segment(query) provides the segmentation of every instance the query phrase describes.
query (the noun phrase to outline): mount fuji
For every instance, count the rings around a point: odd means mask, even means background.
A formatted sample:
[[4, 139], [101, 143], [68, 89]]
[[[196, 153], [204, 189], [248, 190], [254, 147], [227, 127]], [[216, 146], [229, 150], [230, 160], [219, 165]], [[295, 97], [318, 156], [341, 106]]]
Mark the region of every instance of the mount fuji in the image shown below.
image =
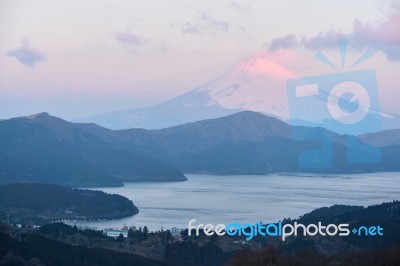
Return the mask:
[[[147, 107], [115, 111], [78, 120], [77, 122], [92, 122], [107, 128], [116, 129], [142, 128], [147, 129], [159, 129], [196, 121], [221, 117], [242, 111], [254, 111], [286, 121], [290, 120], [289, 112], [306, 113], [312, 123], [301, 120], [291, 120], [298, 125], [325, 127], [334, 131], [340, 130], [330, 126], [331, 120], [321, 119], [321, 113], [325, 117], [332, 117], [328, 114], [327, 101], [321, 98], [309, 97], [308, 102], [302, 102], [289, 110], [286, 81], [298, 77], [295, 73], [273, 61], [267, 52], [259, 52], [236, 65], [224, 74], [184, 94], [159, 104]], [[376, 118], [382, 120], [382, 129], [394, 129], [400, 126], [400, 116], [387, 113], [380, 113], [376, 110]], [[349, 132], [353, 134], [368, 133], [368, 130], [358, 132]], [[345, 130], [338, 133], [350, 133]]]
[[221, 117], [245, 110], [260, 112], [284, 120], [288, 119], [289, 115], [285, 84], [287, 79], [296, 77], [296, 74], [272, 61], [265, 52], [261, 52], [239, 63], [224, 74], [184, 94], [157, 105], [148, 107], [116, 111], [82, 119], [78, 122], [93, 122], [102, 126], [113, 129], [141, 128], [150, 129], [158, 129], [201, 120]]

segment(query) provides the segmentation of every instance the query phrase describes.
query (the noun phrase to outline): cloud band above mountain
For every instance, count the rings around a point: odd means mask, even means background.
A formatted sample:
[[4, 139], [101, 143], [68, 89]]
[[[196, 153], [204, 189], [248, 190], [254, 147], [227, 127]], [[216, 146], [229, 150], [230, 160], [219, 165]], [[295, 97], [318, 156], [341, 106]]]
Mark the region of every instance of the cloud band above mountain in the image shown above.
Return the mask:
[[266, 48], [271, 52], [282, 49], [294, 49], [300, 47], [312, 50], [327, 49], [337, 47], [339, 38], [348, 38], [354, 48], [359, 49], [367, 47], [384, 53], [390, 61], [396, 61], [400, 60], [400, 33], [399, 29], [400, 23], [400, 9], [397, 8], [394, 12], [390, 14], [386, 20], [379, 21], [378, 23], [366, 22], [365, 23], [358, 20], [354, 20], [352, 32], [346, 34], [333, 29], [325, 32], [321, 32], [316, 35], [311, 37], [301, 36], [301, 37], [294, 34], [289, 34], [282, 37], [276, 38], [266, 44]]

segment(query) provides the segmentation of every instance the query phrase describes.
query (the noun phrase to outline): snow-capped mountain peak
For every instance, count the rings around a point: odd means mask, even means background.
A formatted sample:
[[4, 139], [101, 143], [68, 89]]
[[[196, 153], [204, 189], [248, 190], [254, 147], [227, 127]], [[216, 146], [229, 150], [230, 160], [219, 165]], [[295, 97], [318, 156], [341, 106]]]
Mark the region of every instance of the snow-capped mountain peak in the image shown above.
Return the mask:
[[[138, 128], [154, 129], [174, 126], [180, 124], [225, 116], [244, 110], [254, 111], [274, 116], [285, 121], [289, 120], [296, 124], [317, 125], [329, 128], [329, 119], [327, 101], [318, 97], [309, 97], [291, 106], [291, 111], [297, 114], [305, 114], [306, 119], [298, 119], [294, 118], [290, 119], [286, 83], [288, 79], [297, 78], [297, 75], [274, 61], [267, 52], [260, 52], [240, 62], [225, 73], [214, 79], [184, 94], [157, 105], [148, 107], [117, 111], [83, 119], [79, 122], [93, 122], [105, 127], [115, 129]], [[397, 123], [397, 119], [385, 119], [384, 123], [389, 123], [389, 128], [393, 128], [392, 124]]]
[[196, 89], [195, 92], [207, 93], [210, 98], [209, 104], [217, 104], [224, 108], [231, 109], [249, 110], [261, 112], [277, 116], [281, 118], [288, 118], [287, 100], [285, 84], [287, 79], [297, 77], [294, 73], [271, 60], [266, 52], [260, 52], [239, 63], [228, 72], [215, 80], [204, 85]]

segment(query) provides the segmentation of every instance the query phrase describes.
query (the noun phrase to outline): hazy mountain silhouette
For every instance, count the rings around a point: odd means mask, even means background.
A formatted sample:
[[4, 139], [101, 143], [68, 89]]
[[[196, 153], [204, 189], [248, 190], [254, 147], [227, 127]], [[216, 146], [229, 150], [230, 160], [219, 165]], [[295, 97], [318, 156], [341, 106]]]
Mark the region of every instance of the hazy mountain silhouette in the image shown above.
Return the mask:
[[121, 180], [169, 181], [186, 180], [182, 173], [149, 155], [132, 149], [128, 152], [115, 149], [111, 144], [104, 141], [107, 137], [115, 139], [111, 131], [92, 124], [74, 124], [44, 113], [0, 121], [0, 183], [21, 182], [40, 182], [62, 184], [74, 186], [117, 186], [122, 185]]
[[393, 145], [399, 145], [400, 143], [400, 129], [395, 129], [391, 130], [387, 130], [381, 131], [374, 133], [363, 134], [359, 136], [360, 139], [366, 143], [370, 144], [372, 146], [379, 147], [383, 147]]
[[[376, 164], [362, 163], [347, 164], [347, 140], [348, 136], [340, 135], [334, 132], [318, 127], [293, 127], [275, 118], [266, 116], [256, 112], [244, 111], [229, 116], [189, 123], [169, 128], [157, 130], [132, 129], [115, 131], [125, 144], [121, 146], [129, 150], [130, 145], [153, 154], [162, 160], [171, 164], [185, 172], [201, 172], [227, 174], [263, 174], [271, 172], [290, 171], [344, 172], [348, 173], [393, 170], [400, 169], [398, 151], [388, 152], [382, 151], [383, 156], [381, 162]], [[318, 149], [321, 145], [318, 140], [302, 141], [296, 140], [292, 134], [293, 128], [298, 135], [305, 137], [312, 136], [322, 137], [332, 142], [332, 157], [333, 163], [332, 168], [320, 169], [303, 169], [299, 167], [298, 160], [301, 153], [314, 149]], [[370, 156], [364, 147], [354, 149], [354, 157], [363, 158]], [[317, 154], [308, 160], [320, 161]]]
[[[195, 122], [158, 130], [133, 129], [125, 130], [111, 130], [92, 124], [71, 123], [44, 113], [27, 117], [11, 119], [0, 122], [1, 151], [0, 158], [0, 181], [5, 182], [25, 181], [30, 182], [46, 182], [73, 185], [121, 185], [120, 180], [145, 181], [165, 181], [186, 180], [181, 171], [189, 173], [242, 174], [264, 174], [274, 172], [314, 172], [337, 173], [356, 173], [400, 170], [399, 144], [378, 147], [382, 160], [378, 163], [347, 163], [347, 139], [351, 138], [362, 145], [352, 149], [354, 158], [363, 159], [373, 156], [368, 149], [369, 145], [354, 137], [341, 135], [320, 127], [293, 127], [278, 119], [250, 111], [244, 111], [227, 116]], [[332, 143], [332, 152], [328, 154], [332, 160], [332, 167], [327, 166], [310, 168], [303, 165], [299, 166], [299, 157], [306, 152], [320, 149], [321, 145], [320, 138]], [[321, 160], [321, 154], [315, 153], [308, 157], [306, 163], [312, 166], [317, 165]], [[298, 136], [305, 137], [308, 141], [298, 140]], [[293, 132], [297, 134], [295, 139]]]

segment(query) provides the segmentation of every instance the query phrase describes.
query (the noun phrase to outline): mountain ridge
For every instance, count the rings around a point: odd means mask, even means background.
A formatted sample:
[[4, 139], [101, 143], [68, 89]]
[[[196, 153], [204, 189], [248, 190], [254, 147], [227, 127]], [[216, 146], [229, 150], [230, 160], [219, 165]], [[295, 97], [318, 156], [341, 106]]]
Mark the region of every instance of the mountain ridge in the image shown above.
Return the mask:
[[[376, 164], [366, 163], [358, 163], [348, 164], [347, 159], [347, 141], [350, 136], [341, 135], [321, 127], [292, 126], [276, 118], [252, 111], [244, 111], [219, 118], [203, 120], [166, 128], [149, 130], [144, 129], [110, 130], [94, 124], [76, 123], [71, 123], [44, 113], [34, 116], [21, 118], [11, 121], [27, 121], [43, 128], [56, 135], [57, 139], [68, 146], [78, 145], [84, 152], [77, 157], [89, 162], [95, 159], [94, 163], [103, 174], [111, 174], [124, 180], [138, 181], [137, 177], [130, 179], [125, 174], [133, 170], [129, 165], [129, 156], [135, 155], [141, 157], [151, 155], [152, 161], [162, 165], [158, 166], [170, 173], [178, 173], [170, 170], [175, 169], [187, 173], [240, 174], [266, 174], [274, 172], [310, 172], [333, 173], [357, 173], [381, 171], [400, 171], [399, 150], [396, 145], [375, 148], [382, 154], [382, 161]], [[311, 168], [305, 168], [299, 164], [300, 155], [308, 151], [318, 150], [321, 144], [320, 138], [333, 144], [330, 156], [333, 164]], [[370, 155], [365, 149], [367, 144], [353, 136], [362, 145], [353, 151], [356, 158], [366, 158]], [[136, 164], [143, 171], [149, 171], [153, 173], [152, 178], [142, 178], [140, 181], [159, 180], [145, 162]], [[322, 161], [320, 154], [316, 153], [307, 159], [316, 165]], [[119, 169], [120, 173], [112, 172], [105, 165], [110, 165], [115, 169]], [[301, 138], [309, 139], [303, 142]], [[98, 155], [100, 148], [102, 156]], [[71, 154], [77, 154], [74, 149]], [[297, 135], [293, 135], [293, 129]]]
[[21, 182], [42, 182], [73, 186], [122, 186], [122, 181], [182, 181], [187, 180], [181, 172], [151, 156], [138, 150], [122, 151], [117, 149], [110, 144], [111, 137], [115, 142], [115, 137], [111, 131], [93, 124], [74, 124], [45, 113], [41, 113], [33, 116], [23, 117], [0, 121], [0, 183]]
[[[173, 148], [184, 143], [186, 147], [192, 151], [200, 151], [204, 149], [196, 145], [201, 141], [206, 141], [210, 146], [222, 143], [226, 141], [238, 141], [242, 140], [253, 141], [262, 141], [267, 136], [281, 136], [290, 137], [291, 131], [289, 125], [275, 118], [266, 116], [256, 112], [248, 111], [241, 112], [219, 118], [200, 120], [202, 121], [191, 122], [180, 125], [162, 129], [147, 130], [145, 131], [139, 129], [121, 130], [116, 132], [123, 132], [124, 135], [134, 141], [136, 137], [143, 136], [144, 133], [151, 137], [155, 141], [161, 142], [163, 147]], [[197, 138], [189, 142], [185, 136], [195, 134]], [[208, 137], [211, 133], [213, 137]]]
[[389, 130], [385, 130], [377, 132], [364, 134], [357, 136], [364, 142], [376, 147], [381, 147], [400, 144], [400, 129], [393, 129]]
[[[249, 111], [243, 111], [238, 113], [219, 118], [204, 120], [162, 129], [147, 130], [143, 129], [117, 130], [116, 133], [129, 144], [123, 144], [126, 148], [133, 144], [137, 148], [143, 149], [183, 171], [189, 173], [245, 174], [264, 174], [272, 172], [298, 171], [356, 173], [379, 171], [384, 171], [390, 169], [399, 169], [399, 163], [396, 157], [398, 153], [396, 149], [381, 149], [383, 161], [379, 164], [347, 164], [347, 146], [349, 136], [339, 134], [320, 127], [291, 126], [280, 120], [260, 113]], [[298, 162], [300, 154], [305, 151], [316, 149], [320, 144], [317, 140], [321, 138], [332, 143], [332, 155], [333, 163], [332, 168], [310, 169], [300, 169]], [[357, 140], [362, 145], [356, 148], [355, 152], [359, 158], [369, 157], [369, 153], [364, 149], [366, 144]], [[300, 141], [293, 137], [293, 129], [297, 136], [309, 139], [308, 141]], [[314, 160], [321, 161], [317, 155], [313, 155]]]

